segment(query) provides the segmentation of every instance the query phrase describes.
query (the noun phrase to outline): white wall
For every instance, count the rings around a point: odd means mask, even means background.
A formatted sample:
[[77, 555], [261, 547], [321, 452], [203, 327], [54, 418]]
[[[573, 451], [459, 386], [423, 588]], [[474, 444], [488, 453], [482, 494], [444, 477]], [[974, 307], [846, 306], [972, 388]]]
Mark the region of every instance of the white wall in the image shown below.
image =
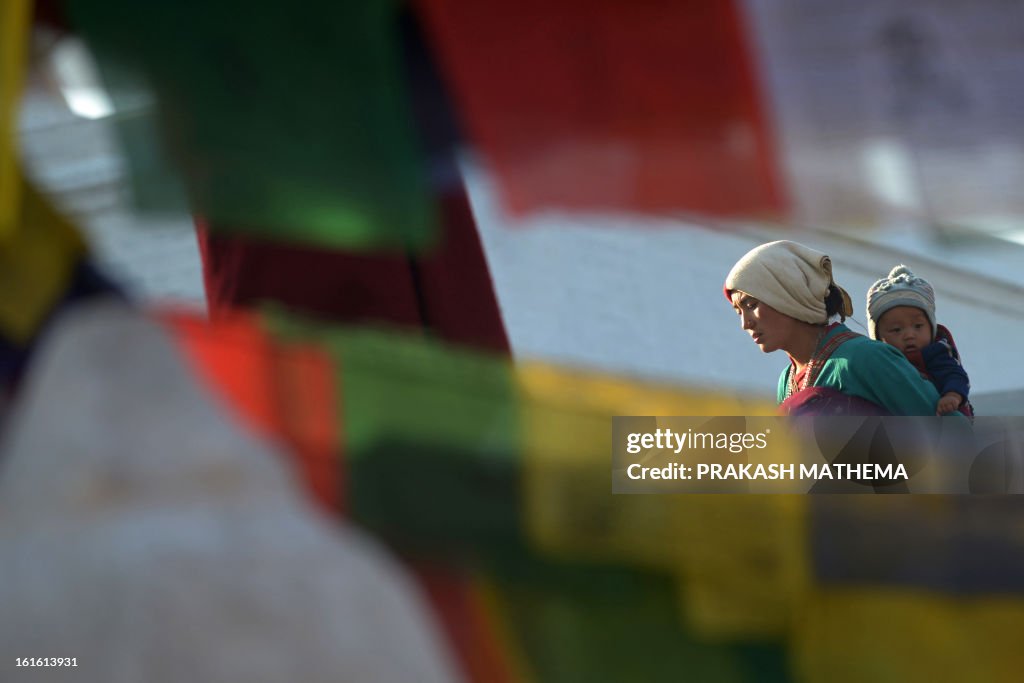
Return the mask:
[[1013, 359], [1014, 351], [1024, 337], [1024, 291], [1010, 278], [1024, 255], [1021, 245], [984, 238], [957, 245], [939, 246], [906, 229], [844, 235], [750, 226], [699, 226], [679, 220], [619, 215], [545, 214], [518, 221], [502, 213], [489, 179], [478, 168], [470, 173], [471, 196], [516, 356], [553, 359], [570, 364], [773, 396], [778, 373], [787, 364], [783, 353], [762, 354], [739, 328], [738, 320], [722, 293], [723, 279], [735, 261], [756, 244], [776, 239], [795, 239], [832, 255], [837, 282], [849, 291], [856, 307], [852, 329], [865, 333], [864, 299], [870, 285], [902, 261], [936, 288], [938, 320], [953, 331], [976, 394], [1024, 389], [1024, 366]]

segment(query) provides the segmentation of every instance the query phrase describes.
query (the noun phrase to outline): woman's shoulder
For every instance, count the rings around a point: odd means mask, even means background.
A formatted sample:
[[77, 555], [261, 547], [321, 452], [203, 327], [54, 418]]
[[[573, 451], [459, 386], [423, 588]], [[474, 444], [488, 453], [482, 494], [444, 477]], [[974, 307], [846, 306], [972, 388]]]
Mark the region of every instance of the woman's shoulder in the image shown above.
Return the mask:
[[835, 371], [855, 374], [853, 375], [874, 377], [882, 375], [888, 375], [894, 372], [900, 373], [904, 370], [912, 368], [902, 352], [893, 346], [860, 334], [852, 335], [837, 348], [830, 359], [836, 363]]
[[890, 362], [894, 359], [904, 358], [902, 352], [890, 345], [857, 333], [851, 333], [846, 340], [836, 349], [835, 356], [867, 362], [875, 360], [879, 362]]

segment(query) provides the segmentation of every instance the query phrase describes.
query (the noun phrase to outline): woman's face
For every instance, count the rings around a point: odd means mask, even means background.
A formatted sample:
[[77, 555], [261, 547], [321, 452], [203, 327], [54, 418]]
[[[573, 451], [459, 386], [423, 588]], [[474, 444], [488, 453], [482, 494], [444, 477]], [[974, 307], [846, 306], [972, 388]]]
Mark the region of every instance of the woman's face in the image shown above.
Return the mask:
[[748, 331], [755, 344], [765, 353], [788, 348], [799, 325], [798, 321], [791, 317], [781, 313], [755, 298], [741, 291], [734, 291], [731, 298], [735, 310], [740, 317], [742, 329]]

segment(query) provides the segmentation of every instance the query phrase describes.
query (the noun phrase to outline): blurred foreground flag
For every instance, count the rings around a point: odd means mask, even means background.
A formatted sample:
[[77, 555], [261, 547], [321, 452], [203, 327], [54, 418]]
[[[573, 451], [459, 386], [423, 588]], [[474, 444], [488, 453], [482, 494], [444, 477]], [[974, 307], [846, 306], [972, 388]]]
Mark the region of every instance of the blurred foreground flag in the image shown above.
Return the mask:
[[30, 4], [29, 0], [4, 0], [0, 5], [0, 241], [8, 238], [14, 229], [18, 208], [19, 177], [17, 171], [15, 139], [15, 130], [23, 71], [26, 65]]
[[1024, 536], [1019, 532], [1024, 526], [1024, 500], [1021, 496], [976, 495], [972, 496], [885, 496], [868, 504], [856, 496], [822, 496], [813, 498], [808, 530], [813, 556], [813, 572], [820, 585], [856, 588], [871, 585], [937, 592], [957, 596], [1007, 596], [1024, 597]]
[[805, 594], [792, 636], [794, 662], [803, 681], [838, 683], [868, 680], [906, 683], [942, 681], [1019, 681], [1024, 670], [1024, 653], [1019, 646], [1019, 634], [1024, 626], [1024, 546], [1020, 531], [1024, 522], [1024, 503], [1019, 496], [839, 496], [812, 496], [809, 503], [808, 538], [811, 549], [812, 589]]
[[916, 591], [850, 587], [843, 589], [825, 589], [808, 596], [805, 609], [793, 636], [793, 663], [800, 680], [809, 683], [851, 683], [868, 680], [883, 683], [922, 683], [966, 681], [984, 681], [988, 683], [1013, 683], [1020, 680], [1024, 666], [1024, 654], [1019, 644], [1019, 635], [1024, 624], [1024, 603], [1017, 597], [996, 596], [962, 599]]
[[499, 179], [508, 208], [517, 213], [552, 207], [659, 212], [677, 210], [730, 216], [777, 214], [785, 205], [782, 183], [775, 165], [772, 140], [758, 93], [740, 17], [733, 0], [625, 3], [606, 0], [461, 2], [457, 0], [418, 0], [418, 5], [470, 137]]
[[[168, 0], [142, 4], [128, 0], [66, 0], [69, 20], [90, 42], [115, 105], [140, 104], [140, 91], [150, 90], [158, 128], [183, 177], [193, 212], [204, 216], [218, 230], [252, 233], [292, 241], [347, 248], [424, 246], [431, 238], [435, 219], [423, 166], [418, 155], [401, 69], [396, 0], [372, 0], [354, 3], [317, 0], [308, 3]], [[122, 131], [129, 144], [144, 145], [147, 128], [135, 117]], [[163, 182], [167, 177], [157, 162], [151, 176]]]
[[1024, 143], [1024, 102], [1019, 87], [1024, 81], [1024, 5], [1003, 0], [981, 0], [969, 3], [947, 0], [745, 0], [751, 29], [760, 47], [759, 63], [771, 96], [793, 200], [801, 221], [812, 223], [847, 221], [877, 223], [901, 217], [972, 226], [1017, 219], [1024, 213]]
[[[338, 514], [368, 528], [415, 566], [470, 681], [531, 680], [709, 680], [850, 681], [1017, 680], [1023, 663], [1013, 640], [1022, 623], [1020, 526], [1024, 507], [1015, 497], [696, 495], [612, 495], [607, 455], [609, 418], [616, 414], [719, 412], [708, 424], [742, 430], [745, 414], [769, 412], [772, 407], [694, 388], [664, 387], [533, 363], [512, 366], [507, 359], [444, 345], [430, 339], [366, 329], [320, 326], [279, 315], [233, 327], [223, 318], [208, 331], [205, 367], [250, 415], [265, 412], [264, 430], [291, 444], [305, 430], [284, 413], [318, 411], [321, 437], [316, 469], [305, 453], [292, 452], [309, 489]], [[286, 385], [283, 361], [317, 348], [317, 369]], [[176, 329], [197, 331], [207, 323], [178, 321]], [[323, 499], [325, 482], [334, 499]]]
[[242, 312], [220, 316], [215, 326], [192, 312], [174, 310], [160, 311], [160, 320], [169, 327], [192, 367], [207, 385], [245, 426], [261, 436], [287, 448], [308, 491], [321, 506], [332, 511], [344, 510], [343, 454], [337, 408], [338, 397], [330, 358], [322, 350], [305, 345], [275, 343], [254, 314]]
[[[704, 506], [688, 508], [673, 496], [611, 496], [607, 457], [608, 417], [617, 412], [641, 412], [757, 409], [751, 402], [534, 364], [516, 368], [504, 357], [441, 344], [429, 339], [368, 329], [318, 326], [279, 314], [263, 320], [265, 329], [250, 315], [208, 323], [182, 315], [167, 318], [206, 376], [262, 432], [290, 444], [303, 430], [282, 417], [287, 410], [316, 410], [313, 374], [294, 384], [295, 393], [281, 393], [282, 359], [319, 347], [334, 363], [333, 373], [322, 367], [321, 381], [332, 382], [338, 399], [335, 409], [334, 481], [342, 492], [332, 501], [324, 500], [305, 454], [291, 451], [305, 484], [328, 509], [369, 529], [400, 554], [424, 586], [468, 680], [484, 682], [585, 680], [589, 681], [652, 680], [779, 681], [788, 680], [782, 635], [735, 626], [731, 643], [680, 608], [685, 592], [678, 578], [682, 558], [717, 554], [750, 555], [741, 533], [725, 545], [711, 532], [690, 543], [671, 532], [680, 529], [679, 515], [695, 513], [713, 524]], [[755, 525], [762, 546], [768, 544], [764, 523]], [[329, 441], [323, 441], [322, 462], [331, 463]], [[740, 562], [723, 560], [717, 566], [738, 566]], [[735, 506], [735, 499], [721, 498], [722, 505]]]
[[11, 234], [0, 240], [0, 339], [19, 347], [27, 345], [39, 329], [53, 308], [64, 295], [79, 263], [86, 253], [85, 243], [76, 228], [53, 209], [45, 198], [24, 181], [19, 173], [14, 173], [13, 189], [19, 199]]
[[791, 681], [784, 643], [777, 641], [727, 641], [709, 638], [686, 624], [676, 607], [681, 587], [669, 576], [629, 567], [518, 556], [489, 567], [494, 613], [527, 665], [527, 675], [519, 679], [541, 683], [568, 681], [607, 683], [651, 681], [713, 681], [719, 683], [783, 683]]
[[456, 683], [462, 681], [436, 622], [411, 577], [391, 554], [353, 525], [316, 514], [295, 482], [278, 447], [240, 427], [197, 382], [163, 329], [121, 305], [79, 306], [54, 323], [4, 424], [0, 479], [0, 604], [0, 658], [11, 671], [22, 652], [90, 653], [72, 679], [86, 683], [132, 680], [159, 682], [198, 680], [220, 683], [274, 683], [292, 679], [310, 683], [353, 681]]
[[316, 326], [279, 315], [268, 321], [274, 337], [283, 343], [317, 345], [328, 353], [334, 364], [334, 379], [339, 395], [337, 419], [344, 442], [345, 496], [350, 517], [404, 551], [425, 553], [431, 556], [454, 551], [502, 552], [522, 546], [520, 478], [522, 466], [518, 400], [512, 365], [505, 357], [447, 345], [421, 337], [358, 328]]

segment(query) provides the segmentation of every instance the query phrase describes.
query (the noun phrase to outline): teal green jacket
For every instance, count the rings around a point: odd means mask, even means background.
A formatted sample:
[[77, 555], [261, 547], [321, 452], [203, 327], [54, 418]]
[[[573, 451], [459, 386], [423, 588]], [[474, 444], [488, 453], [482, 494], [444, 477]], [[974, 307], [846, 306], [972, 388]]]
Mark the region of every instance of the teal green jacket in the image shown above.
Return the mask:
[[[899, 350], [892, 346], [863, 336], [858, 336], [841, 344], [825, 362], [812, 386], [833, 388], [845, 394], [860, 397], [880, 406], [893, 415], [908, 416], [934, 416], [939, 396], [933, 384], [921, 377], [918, 371]], [[789, 373], [793, 370], [791, 365], [780, 374], [776, 399], [780, 404], [785, 400]], [[845, 325], [839, 324], [828, 331], [820, 344], [825, 344], [833, 336], [848, 329]]]

